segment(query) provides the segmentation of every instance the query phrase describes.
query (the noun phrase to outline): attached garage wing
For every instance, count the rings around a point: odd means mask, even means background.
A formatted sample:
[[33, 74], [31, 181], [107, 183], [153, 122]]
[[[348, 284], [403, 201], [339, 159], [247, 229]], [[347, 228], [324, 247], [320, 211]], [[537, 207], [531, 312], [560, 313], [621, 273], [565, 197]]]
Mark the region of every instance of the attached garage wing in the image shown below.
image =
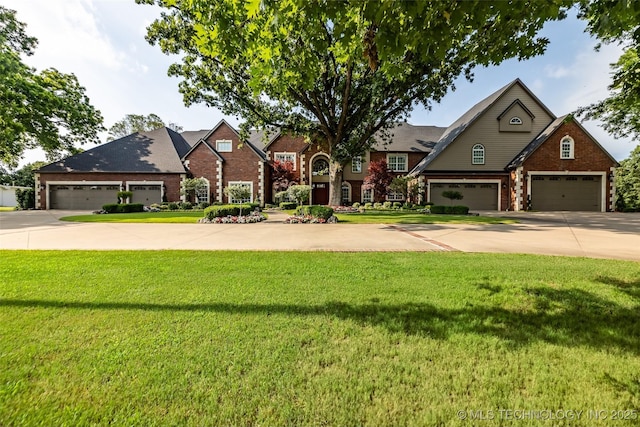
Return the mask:
[[131, 202], [134, 203], [139, 203], [143, 204], [147, 206], [156, 203], [162, 203], [162, 191], [160, 185], [135, 185], [130, 187], [133, 194]]
[[531, 209], [539, 211], [602, 211], [602, 177], [598, 175], [586, 175], [588, 176], [576, 175], [561, 176], [553, 175], [533, 175], [531, 178]]
[[434, 183], [430, 183], [430, 201], [437, 205], [451, 205], [452, 201], [442, 195], [444, 191], [458, 191], [463, 195], [463, 199], [453, 201], [453, 204], [467, 206], [473, 210], [499, 210], [498, 201], [498, 183], [476, 182], [467, 182], [462, 183], [452, 182]]
[[104, 204], [115, 203], [118, 201], [117, 194], [120, 188], [118, 185], [50, 185], [49, 192], [50, 209], [79, 210], [99, 210]]

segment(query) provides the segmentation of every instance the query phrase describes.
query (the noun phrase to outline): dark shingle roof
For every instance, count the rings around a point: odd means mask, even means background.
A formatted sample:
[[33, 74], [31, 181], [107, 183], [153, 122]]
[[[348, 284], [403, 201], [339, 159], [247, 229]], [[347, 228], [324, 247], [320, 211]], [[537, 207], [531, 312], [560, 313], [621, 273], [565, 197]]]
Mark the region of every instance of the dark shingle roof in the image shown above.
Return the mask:
[[184, 173], [185, 169], [180, 159], [182, 155], [189, 151], [190, 147], [181, 135], [170, 129], [164, 127], [152, 131], [136, 133], [107, 143], [57, 162], [52, 163], [41, 168], [39, 172], [130, 172], [153, 173]]
[[394, 128], [390, 130], [391, 139], [390, 143], [385, 144], [379, 137], [373, 147], [376, 151], [420, 152], [429, 153], [433, 148], [442, 135], [446, 128], [442, 127], [430, 126], [413, 125], [406, 123], [397, 123]]
[[186, 141], [192, 148], [198, 141], [206, 136], [210, 131], [211, 130], [200, 130], [196, 131], [185, 131], [180, 134]]

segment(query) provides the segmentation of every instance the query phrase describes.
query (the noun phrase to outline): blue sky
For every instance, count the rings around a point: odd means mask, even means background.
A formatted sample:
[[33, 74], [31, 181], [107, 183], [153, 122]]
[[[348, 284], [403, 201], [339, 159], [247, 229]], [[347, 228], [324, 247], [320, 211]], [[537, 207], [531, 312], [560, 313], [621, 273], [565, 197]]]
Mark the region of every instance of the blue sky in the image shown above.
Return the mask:
[[[29, 64], [39, 69], [54, 67], [65, 73], [74, 73], [87, 91], [93, 105], [102, 112], [107, 128], [127, 114], [157, 114], [167, 122], [179, 123], [186, 130], [210, 129], [223, 117], [233, 125], [240, 123], [237, 117], [225, 117], [217, 110], [200, 105], [185, 108], [178, 90], [178, 79], [166, 76], [167, 67], [178, 58], [169, 58], [144, 40], [145, 28], [159, 16], [160, 9], [154, 6], [138, 5], [132, 0], [0, 0], [3, 6], [16, 10], [18, 19], [27, 24], [27, 32], [40, 40], [34, 56], [25, 59]], [[622, 50], [616, 45], [603, 46], [599, 52], [594, 51], [596, 41], [584, 32], [585, 24], [573, 17], [563, 21], [548, 23], [542, 33], [551, 40], [545, 55], [526, 61], [509, 60], [498, 66], [477, 69], [472, 84], [462, 78], [456, 83], [456, 88], [429, 112], [420, 107], [414, 109], [409, 121], [414, 124], [448, 126], [474, 104], [514, 79], [519, 77], [553, 113], [559, 116], [606, 97], [610, 76], [609, 64], [616, 61]], [[588, 131], [618, 160], [626, 158], [638, 142], [626, 140], [615, 140], [594, 122], [582, 122]], [[42, 152], [34, 151], [27, 154], [21, 164], [44, 159]], [[106, 140], [106, 132], [100, 139]]]

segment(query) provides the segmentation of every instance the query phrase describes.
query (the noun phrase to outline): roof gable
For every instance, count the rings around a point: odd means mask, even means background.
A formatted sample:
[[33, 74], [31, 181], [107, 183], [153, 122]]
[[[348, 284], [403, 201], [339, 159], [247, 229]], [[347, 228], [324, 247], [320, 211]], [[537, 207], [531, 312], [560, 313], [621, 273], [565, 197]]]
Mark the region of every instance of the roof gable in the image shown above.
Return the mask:
[[518, 105], [528, 114], [531, 119], [535, 118], [535, 115], [519, 100], [521, 99], [516, 99], [496, 118], [500, 121], [508, 112], [512, 110], [514, 106]]

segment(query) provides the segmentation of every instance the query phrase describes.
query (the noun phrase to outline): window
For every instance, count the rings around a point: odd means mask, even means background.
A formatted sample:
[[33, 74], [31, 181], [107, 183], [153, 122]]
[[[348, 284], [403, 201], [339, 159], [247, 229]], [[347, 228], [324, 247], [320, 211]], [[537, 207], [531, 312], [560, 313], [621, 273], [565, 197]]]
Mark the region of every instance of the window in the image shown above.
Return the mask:
[[390, 170], [396, 172], [407, 172], [407, 154], [388, 154], [387, 157], [387, 163]]
[[275, 158], [274, 156], [275, 161], [278, 161], [282, 163], [289, 162], [293, 163], [293, 168], [295, 171], [296, 167], [296, 153], [291, 153], [281, 152], [279, 153], [275, 153]]
[[509, 124], [512, 125], [522, 125], [523, 123], [522, 119], [520, 117], [514, 116], [509, 120]]
[[404, 196], [401, 192], [391, 192], [387, 195], [386, 199], [389, 201], [405, 201]]
[[228, 184], [229, 186], [233, 186], [237, 185], [241, 186], [248, 187], [250, 193], [249, 198], [241, 199], [240, 200], [229, 197], [229, 203], [249, 203], [253, 201], [253, 183], [251, 182], [234, 181], [230, 181]]
[[352, 173], [361, 173], [362, 171], [362, 158], [361, 156], [357, 156], [352, 158]]
[[341, 189], [341, 194], [342, 202], [345, 203], [350, 203], [351, 201], [351, 188], [349, 184], [343, 181]]
[[209, 197], [210, 193], [210, 183], [208, 179], [201, 177], [199, 185], [197, 185], [195, 190], [196, 202], [200, 203], [205, 202], [209, 203], [210, 201]]
[[483, 145], [481, 144], [475, 144], [472, 148], [472, 164], [477, 165], [481, 165], [485, 164], [485, 149]]
[[216, 140], [216, 150], [219, 152], [232, 152], [232, 141], [230, 140]]
[[321, 158], [316, 160], [313, 163], [312, 171], [313, 175], [327, 175], [329, 172], [329, 165], [328, 163], [325, 159]]
[[560, 146], [560, 159], [574, 159], [574, 142], [572, 138], [568, 136], [562, 138]]
[[369, 203], [373, 202], [373, 190], [371, 189], [362, 189], [362, 203]]

